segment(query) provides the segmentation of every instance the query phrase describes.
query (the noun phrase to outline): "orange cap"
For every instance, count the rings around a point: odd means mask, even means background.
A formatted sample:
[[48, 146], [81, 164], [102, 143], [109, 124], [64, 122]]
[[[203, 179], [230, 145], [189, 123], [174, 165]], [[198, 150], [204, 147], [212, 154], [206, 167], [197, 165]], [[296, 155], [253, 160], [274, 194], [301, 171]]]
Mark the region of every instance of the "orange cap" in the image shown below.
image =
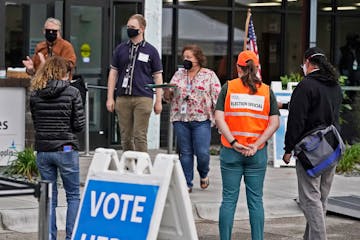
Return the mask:
[[255, 66], [257, 66], [259, 65], [259, 61], [257, 56], [253, 51], [247, 50], [239, 53], [237, 63], [240, 66], [247, 66], [247, 61], [252, 60], [254, 62]]

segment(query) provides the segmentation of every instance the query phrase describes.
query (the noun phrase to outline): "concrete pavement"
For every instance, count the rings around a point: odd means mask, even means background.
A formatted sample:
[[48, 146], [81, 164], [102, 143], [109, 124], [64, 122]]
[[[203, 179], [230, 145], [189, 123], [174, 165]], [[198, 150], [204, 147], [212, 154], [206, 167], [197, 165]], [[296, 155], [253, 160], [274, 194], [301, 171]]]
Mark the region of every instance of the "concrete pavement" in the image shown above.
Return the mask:
[[[295, 169], [291, 167], [275, 168], [269, 165], [266, 174], [264, 190], [264, 203], [266, 222], [266, 226], [272, 226], [269, 232], [267, 236], [280, 225], [284, 228], [290, 231], [290, 236], [282, 239], [300, 239], [291, 237], [297, 231], [297, 236], [301, 236], [304, 226], [304, 222], [303, 215], [294, 200], [297, 196], [297, 186]], [[193, 206], [193, 214], [197, 224], [200, 239], [217, 239], [217, 227], [218, 213], [221, 200], [221, 187], [220, 164], [218, 156], [212, 156], [210, 166], [210, 185], [208, 189], [204, 190], [200, 188], [198, 172], [195, 172], [194, 186], [193, 191], [190, 195]], [[21, 233], [32, 233], [37, 232], [38, 203], [36, 198], [29, 196], [24, 196], [20, 197], [6, 197], [0, 198], [0, 214], [1, 218], [0, 229], [0, 233], [18, 232]], [[360, 177], [345, 177], [340, 175], [336, 175], [330, 196], [360, 195]], [[248, 216], [246, 204], [244, 184], [242, 184], [238, 206], [235, 218], [234, 234], [240, 237], [240, 233], [249, 234]], [[58, 228], [63, 231], [65, 224], [65, 210], [66, 202], [64, 190], [59, 187]], [[85, 156], [81, 155], [80, 164], [81, 182], [85, 183], [87, 171], [93, 156]], [[152, 159], [159, 153], [166, 153], [166, 150], [150, 150], [149, 152]], [[360, 225], [358, 221], [353, 219], [346, 219], [341, 221], [349, 221], [356, 226]], [[360, 232], [360, 227], [356, 228], [352, 227], [351, 229]], [[211, 226], [207, 231], [207, 227], [201, 227], [202, 224]], [[204, 237], [206, 234], [213, 236], [208, 238]], [[331, 238], [334, 239], [344, 239], [342, 238]], [[210, 234], [211, 230], [215, 233]], [[273, 239], [269, 237], [265, 239]]]

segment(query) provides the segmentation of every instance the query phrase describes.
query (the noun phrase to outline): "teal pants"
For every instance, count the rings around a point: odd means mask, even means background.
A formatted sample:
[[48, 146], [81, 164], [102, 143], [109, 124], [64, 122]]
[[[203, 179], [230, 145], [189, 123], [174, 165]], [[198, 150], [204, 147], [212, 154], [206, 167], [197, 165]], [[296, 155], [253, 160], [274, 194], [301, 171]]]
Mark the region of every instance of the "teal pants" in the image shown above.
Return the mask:
[[252, 240], [263, 240], [264, 224], [263, 193], [263, 186], [267, 163], [267, 152], [266, 146], [251, 157], [246, 157], [232, 149], [223, 147], [220, 152], [222, 182], [223, 184], [222, 201], [219, 214], [219, 224], [220, 240], [231, 240], [231, 236], [235, 211], [239, 195], [241, 179], [244, 175], [244, 180], [246, 188], [246, 196], [249, 213]]

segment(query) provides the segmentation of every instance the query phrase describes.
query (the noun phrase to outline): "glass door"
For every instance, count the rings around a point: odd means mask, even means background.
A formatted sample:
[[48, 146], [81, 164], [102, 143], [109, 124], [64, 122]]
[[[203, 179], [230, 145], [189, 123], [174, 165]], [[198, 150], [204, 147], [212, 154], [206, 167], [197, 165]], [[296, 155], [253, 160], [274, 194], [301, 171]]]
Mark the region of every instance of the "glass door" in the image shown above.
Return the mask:
[[[109, 115], [107, 112], [105, 103], [107, 94], [105, 86], [107, 82], [108, 65], [108, 52], [106, 49], [108, 45], [110, 28], [108, 23], [109, 21], [108, 15], [109, 1], [95, 0], [71, 0], [65, 2], [65, 15], [64, 20], [66, 29], [65, 33], [66, 37], [70, 40], [75, 50], [77, 58], [75, 74], [80, 75], [88, 85], [89, 107], [89, 136], [90, 150], [99, 147], [107, 147], [110, 141], [109, 134]], [[79, 135], [81, 147], [85, 143], [84, 134]]]
[[[82, 76], [88, 85], [89, 105], [89, 136], [90, 150], [99, 147], [113, 147], [117, 148], [120, 144], [120, 138], [116, 114], [107, 112], [106, 106], [107, 90], [107, 79], [112, 56], [112, 52], [116, 45], [122, 41], [126, 40], [126, 27], [127, 19], [133, 14], [138, 13], [142, 13], [142, 1], [117, 1], [89, 0], [70, 0], [65, 2], [64, 13], [65, 37], [70, 40], [74, 47], [77, 56], [76, 73]], [[84, 147], [84, 134], [79, 135], [81, 147]]]

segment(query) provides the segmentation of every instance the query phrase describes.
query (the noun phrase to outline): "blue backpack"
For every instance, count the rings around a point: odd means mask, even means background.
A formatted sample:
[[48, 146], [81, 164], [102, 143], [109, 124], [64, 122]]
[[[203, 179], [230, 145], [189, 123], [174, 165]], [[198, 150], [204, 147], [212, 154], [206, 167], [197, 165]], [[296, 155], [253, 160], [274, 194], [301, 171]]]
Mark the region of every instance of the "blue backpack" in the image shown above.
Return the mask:
[[331, 125], [326, 127], [320, 127], [308, 133], [303, 137], [301, 141], [296, 144], [294, 150], [294, 154], [300, 162], [306, 171], [309, 176], [313, 177], [317, 177], [321, 175], [324, 171], [333, 166], [336, 165], [345, 150], [345, 145], [339, 133], [334, 125]]

